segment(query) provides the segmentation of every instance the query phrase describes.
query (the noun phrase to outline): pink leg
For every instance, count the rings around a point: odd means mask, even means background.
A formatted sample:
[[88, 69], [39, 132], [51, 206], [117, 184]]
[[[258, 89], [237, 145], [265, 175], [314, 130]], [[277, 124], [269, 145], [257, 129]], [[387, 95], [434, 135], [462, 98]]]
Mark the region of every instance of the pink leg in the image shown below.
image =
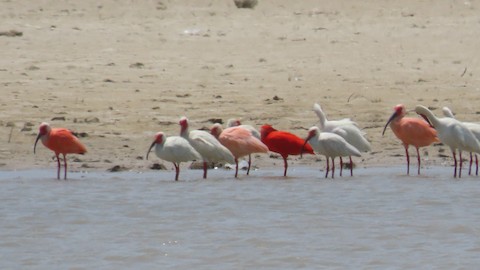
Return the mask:
[[472, 152], [470, 152], [470, 156], [469, 169], [469, 175], [471, 175], [471, 172], [473, 160], [473, 156]]
[[251, 154], [249, 154], [248, 164], [247, 173], [245, 174], [249, 175], [251, 164]]
[[235, 174], [235, 178], [239, 177], [238, 176], [238, 160], [239, 159], [235, 158], [236, 167]]
[[64, 180], [68, 179], [67, 178], [67, 161], [66, 156], [67, 155], [63, 154], [64, 162]]
[[60, 167], [61, 167], [59, 155], [57, 154], [56, 153], [57, 165], [57, 179], [60, 180]]
[[285, 156], [284, 158], [283, 156], [284, 162], [284, 176], [286, 176], [288, 167], [287, 158], [287, 156]]
[[340, 159], [340, 175], [339, 173], [340, 177], [342, 177], [343, 165], [343, 160], [341, 156]]
[[332, 174], [332, 180], [334, 178], [334, 174], [335, 168], [334, 158], [332, 156], [332, 171], [331, 176]]
[[420, 148], [416, 147], [417, 154], [418, 164], [418, 175], [420, 175], [421, 160], [420, 156], [419, 149]]
[[478, 159], [477, 154], [475, 154], [475, 158], [476, 168], [476, 174], [478, 177]]
[[459, 150], [459, 169], [458, 174], [459, 178], [461, 178], [462, 166], [463, 161], [462, 160], [462, 152], [463, 151]]
[[452, 151], [452, 152], [454, 160], [454, 178], [456, 178], [457, 172], [457, 162], [455, 150]]
[[175, 167], [176, 174], [175, 175], [175, 181], [178, 181], [179, 176], [180, 168], [179, 169], [180, 164], [173, 163]]
[[351, 176], [353, 176], [353, 162], [351, 156], [349, 156], [350, 164], [350, 168]]
[[409, 167], [410, 161], [408, 149], [408, 146], [405, 146], [406, 157], [407, 161], [407, 175], [409, 175]]
[[207, 168], [208, 166], [206, 161], [204, 161], [203, 166], [204, 173], [203, 175], [203, 179], [206, 179], [207, 177]]
[[328, 178], [329, 166], [329, 159], [330, 158], [326, 157], [326, 171], [325, 178]]

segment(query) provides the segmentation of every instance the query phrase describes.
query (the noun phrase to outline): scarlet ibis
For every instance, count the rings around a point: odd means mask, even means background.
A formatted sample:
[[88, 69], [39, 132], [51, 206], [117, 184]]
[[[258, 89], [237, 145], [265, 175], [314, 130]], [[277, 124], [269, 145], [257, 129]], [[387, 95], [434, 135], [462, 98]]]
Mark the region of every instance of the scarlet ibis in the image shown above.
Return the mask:
[[394, 111], [387, 122], [382, 133], [383, 136], [388, 125], [389, 125], [396, 137], [400, 139], [405, 149], [407, 164], [407, 176], [409, 173], [409, 168], [410, 160], [408, 148], [410, 144], [416, 148], [418, 164], [418, 174], [420, 174], [421, 160], [419, 148], [428, 146], [435, 142], [439, 142], [437, 135], [437, 131], [426, 121], [424, 119], [408, 117], [404, 117], [407, 113], [406, 108], [403, 104], [399, 104], [394, 107]]
[[[227, 122], [227, 127], [231, 127], [238, 126], [246, 129], [251, 132], [253, 136], [260, 140], [261, 140], [261, 136], [258, 130], [256, 130], [253, 126], [244, 124], [241, 124], [241, 121], [237, 119], [229, 119]], [[247, 174], [248, 176], [250, 171], [251, 165], [251, 154], [248, 155], [248, 161]]]
[[60, 179], [60, 167], [61, 167], [59, 154], [62, 154], [64, 162], [64, 179], [67, 180], [67, 165], [66, 154], [84, 154], [87, 152], [86, 148], [74, 134], [70, 130], [63, 128], [52, 128], [48, 123], [42, 122], [39, 128], [39, 132], [34, 144], [34, 155], [36, 148], [37, 142], [41, 139], [42, 144], [46, 147], [54, 152], [57, 160], [57, 179]]
[[[234, 155], [236, 165], [235, 176], [236, 179], [238, 175], [238, 159], [246, 155], [249, 155], [253, 153], [268, 153], [268, 147], [253, 135], [252, 132], [241, 126], [236, 126], [223, 129], [220, 124], [216, 123], [211, 127], [211, 133]], [[249, 161], [249, 167], [250, 165], [250, 159]]]
[[[281, 155], [284, 161], [284, 176], [286, 176], [288, 167], [287, 159], [289, 155], [300, 155], [302, 151], [302, 147], [305, 141], [296, 135], [289, 132], [277, 130], [270, 125], [267, 124], [262, 126], [260, 130], [261, 136], [261, 141], [268, 147], [270, 151], [275, 152]], [[310, 144], [306, 144], [303, 150], [306, 153], [310, 154], [314, 154], [313, 150]]]

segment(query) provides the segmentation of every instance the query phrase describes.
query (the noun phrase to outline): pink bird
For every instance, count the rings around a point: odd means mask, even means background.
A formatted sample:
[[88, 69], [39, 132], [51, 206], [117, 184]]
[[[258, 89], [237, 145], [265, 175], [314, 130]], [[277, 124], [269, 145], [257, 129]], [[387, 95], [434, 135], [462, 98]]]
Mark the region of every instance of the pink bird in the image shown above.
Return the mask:
[[179, 122], [181, 128], [180, 132], [180, 136], [186, 139], [201, 156], [203, 160], [203, 168], [204, 172], [203, 177], [205, 180], [207, 177], [207, 162], [218, 162], [225, 161], [233, 164], [235, 161], [234, 157], [231, 152], [216, 139], [213, 135], [206, 131], [202, 130], [195, 130], [189, 131], [189, 125], [187, 117], [182, 117]]
[[34, 155], [36, 148], [37, 142], [41, 139], [42, 144], [46, 147], [54, 152], [56, 157], [58, 166], [57, 171], [57, 179], [60, 179], [60, 167], [61, 167], [59, 154], [62, 154], [64, 162], [64, 179], [67, 180], [67, 165], [66, 154], [83, 154], [87, 152], [86, 148], [74, 134], [70, 130], [63, 128], [51, 128], [48, 123], [42, 122], [39, 128], [39, 133], [36, 139], [34, 146]]
[[432, 143], [441, 142], [437, 136], [437, 132], [425, 119], [405, 117], [407, 112], [405, 107], [402, 103], [394, 107], [394, 112], [389, 119], [386, 124], [383, 131], [382, 136], [384, 135], [386, 129], [389, 124], [396, 137], [401, 140], [406, 152], [407, 166], [407, 176], [409, 173], [409, 165], [410, 161], [408, 149], [409, 145], [413, 145], [416, 149], [418, 162], [418, 174], [420, 174], [420, 167], [421, 163], [420, 158], [419, 148], [431, 145]]
[[[211, 130], [211, 134], [215, 136], [233, 155], [235, 159], [236, 166], [235, 175], [236, 179], [238, 175], [238, 159], [246, 155], [249, 155], [253, 153], [268, 153], [268, 147], [258, 139], [252, 135], [252, 132], [244, 128], [239, 126], [229, 127], [224, 130], [220, 124], [217, 123], [212, 126]], [[250, 165], [250, 159], [249, 161], [249, 167]]]
[[294, 134], [287, 132], [283, 131], [279, 131], [275, 129], [270, 125], [263, 125], [260, 130], [262, 142], [268, 147], [270, 151], [278, 153], [281, 155], [284, 161], [284, 175], [285, 177], [287, 172], [288, 166], [287, 159], [289, 155], [301, 155], [305, 150], [305, 153], [314, 154], [313, 149], [310, 144], [307, 144], [302, 148], [304, 144], [304, 140]]
[[173, 163], [176, 171], [175, 177], [175, 181], [178, 181], [180, 169], [180, 163], [194, 160], [201, 159], [200, 154], [191, 146], [187, 140], [182, 137], [178, 136], [172, 136], [166, 137], [163, 132], [159, 132], [155, 135], [155, 139], [152, 143], [147, 153], [146, 157], [147, 161], [151, 150], [155, 145], [155, 151], [157, 156], [162, 159]]
[[[231, 127], [238, 126], [243, 128], [246, 129], [251, 132], [253, 136], [257, 138], [259, 140], [261, 140], [261, 136], [259, 131], [254, 128], [253, 126], [249, 125], [241, 124], [241, 121], [237, 119], [229, 119], [227, 122], [227, 127]], [[249, 154], [248, 157], [248, 163], [247, 174], [248, 176], [250, 171], [251, 165], [251, 154]]]

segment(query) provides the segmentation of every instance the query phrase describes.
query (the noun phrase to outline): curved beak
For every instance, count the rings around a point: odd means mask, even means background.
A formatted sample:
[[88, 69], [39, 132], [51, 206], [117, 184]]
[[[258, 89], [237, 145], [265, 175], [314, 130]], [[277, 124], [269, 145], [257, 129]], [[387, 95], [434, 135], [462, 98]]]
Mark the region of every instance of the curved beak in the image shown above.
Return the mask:
[[305, 146], [312, 137], [312, 136], [309, 135], [305, 140], [303, 145], [302, 146], [300, 153], [300, 158], [304, 157], [303, 156], [303, 154]]
[[152, 142], [151, 146], [150, 146], [146, 155], [146, 160], [148, 160], [149, 153], [150, 153], [152, 148], [155, 146], [156, 142], [154, 142], [156, 141]]
[[34, 155], [36, 151], [36, 147], [37, 143], [41, 137], [41, 136], [42, 135], [38, 134], [34, 144], [34, 150], [33, 148], [34, 151]]
[[430, 127], [435, 128], [433, 126], [427, 117], [423, 114], [419, 114], [429, 125]]
[[383, 136], [385, 132], [387, 127], [394, 118], [397, 117], [397, 112], [394, 112], [389, 119], [386, 124], [383, 130], [382, 135]]

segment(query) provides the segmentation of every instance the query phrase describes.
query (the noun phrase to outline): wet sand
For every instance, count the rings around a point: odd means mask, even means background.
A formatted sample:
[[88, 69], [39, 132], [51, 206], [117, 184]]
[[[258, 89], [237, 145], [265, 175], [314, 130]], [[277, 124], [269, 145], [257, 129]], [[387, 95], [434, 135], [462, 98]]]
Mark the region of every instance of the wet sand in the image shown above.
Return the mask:
[[[55, 164], [50, 151], [40, 146], [35, 157], [32, 150], [39, 123], [46, 121], [55, 127], [66, 127], [85, 134], [82, 139], [89, 151], [86, 156], [70, 156], [71, 170], [101, 172], [118, 165], [129, 170], [150, 171], [149, 167], [158, 160], [144, 161], [145, 153], [155, 133], [161, 130], [171, 135], [179, 133], [178, 120], [185, 114], [192, 121], [192, 128], [210, 127], [212, 119], [240, 118], [244, 123], [258, 126], [267, 123], [305, 138], [307, 128], [318, 122], [311, 108], [314, 102], [322, 104], [330, 120], [350, 117], [366, 132], [373, 149], [354, 162], [360, 167], [404, 165], [404, 149], [390, 130], [382, 138], [381, 131], [395, 104], [403, 103], [410, 109], [419, 104], [430, 106], [438, 115], [442, 106], [449, 106], [460, 120], [475, 122], [480, 120], [478, 106], [478, 48], [480, 33], [478, 25], [478, 2], [400, 1], [370, 1], [359, 3], [348, 1], [321, 2], [315, 1], [261, 1], [255, 9], [237, 9], [232, 1], [209, 0], [189, 1], [157, 1], [145, 3], [124, 3], [108, 0], [99, 4], [95, 1], [64, 1], [58, 2], [20, 1], [3, 1], [0, 11], [1, 32], [15, 30], [22, 35], [1, 36], [0, 81], [2, 88], [0, 143], [0, 169], [52, 168]], [[422, 150], [425, 166], [451, 165], [449, 150], [442, 146], [432, 146]], [[254, 162], [261, 168], [278, 167], [279, 161], [262, 154]], [[316, 167], [316, 158], [308, 157], [302, 160], [292, 158], [290, 168], [307, 164]]]

